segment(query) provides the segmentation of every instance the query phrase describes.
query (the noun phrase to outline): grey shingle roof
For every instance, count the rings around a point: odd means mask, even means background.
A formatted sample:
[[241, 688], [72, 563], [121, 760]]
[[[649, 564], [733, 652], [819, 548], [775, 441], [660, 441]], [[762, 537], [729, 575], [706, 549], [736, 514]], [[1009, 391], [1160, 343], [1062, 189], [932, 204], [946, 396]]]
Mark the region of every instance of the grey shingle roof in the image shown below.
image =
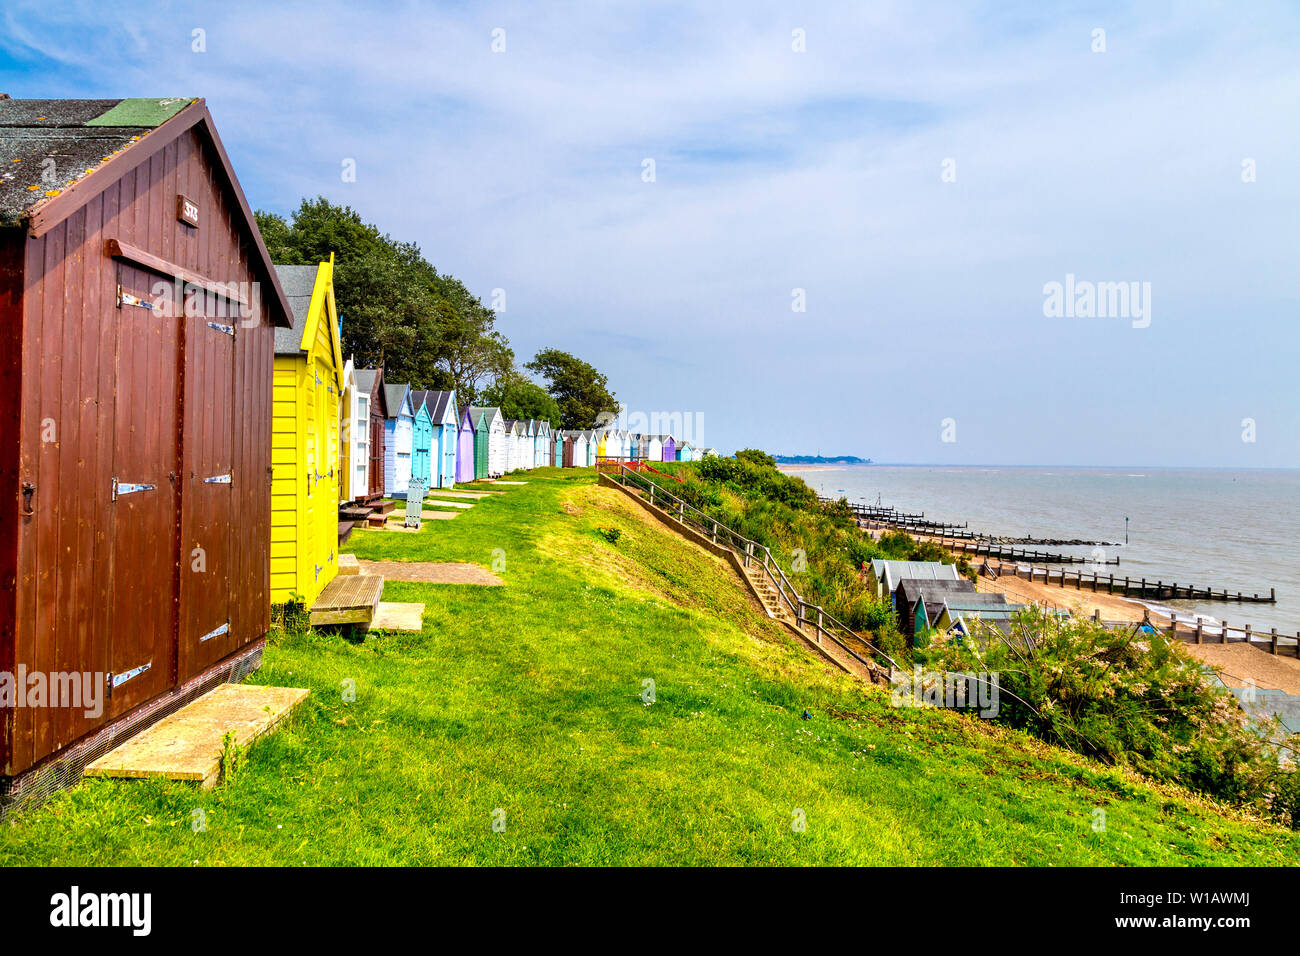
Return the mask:
[[427, 404], [429, 417], [435, 425], [441, 422], [447, 411], [448, 405], [451, 401], [453, 393], [448, 390], [412, 390], [412, 401], [414, 409], [417, 413], [421, 404]]
[[366, 395], [372, 394], [374, 388], [375, 380], [378, 373], [378, 369], [355, 369], [354, 374], [354, 379], [356, 387], [359, 393]]
[[284, 265], [276, 264], [276, 271], [292, 310], [292, 328], [275, 328], [275, 353], [279, 355], [304, 354], [301, 345], [302, 331], [306, 320], [319, 267], [311, 265]]
[[956, 592], [977, 593], [974, 584], [964, 578], [953, 580], [936, 580], [932, 578], [905, 578], [898, 581], [898, 588], [904, 600], [912, 604], [920, 597], [924, 597], [928, 603], [937, 596], [942, 596]]
[[499, 407], [491, 406], [471, 406], [472, 413], [477, 417], [479, 413], [483, 413], [486, 417], [485, 424], [490, 428], [495, 420], [501, 418], [501, 413]]
[[29, 209], [48, 198], [48, 194], [65, 189], [195, 101], [191, 96], [159, 99], [57, 100], [0, 100], [0, 225], [17, 225]]
[[405, 396], [409, 390], [409, 384], [385, 384], [384, 388], [388, 414], [388, 418], [399, 418]]

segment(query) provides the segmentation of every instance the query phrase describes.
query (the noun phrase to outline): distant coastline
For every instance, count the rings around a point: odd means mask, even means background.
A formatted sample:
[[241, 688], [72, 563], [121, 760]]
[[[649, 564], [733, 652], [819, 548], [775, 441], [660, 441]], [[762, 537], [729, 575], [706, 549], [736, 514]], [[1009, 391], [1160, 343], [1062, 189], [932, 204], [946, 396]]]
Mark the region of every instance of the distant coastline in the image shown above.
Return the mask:
[[801, 455], [803, 456], [783, 455], [775, 455], [775, 459], [778, 465], [835, 465], [868, 464], [872, 463], [871, 459], [865, 459], [854, 456], [842, 456], [830, 457]]

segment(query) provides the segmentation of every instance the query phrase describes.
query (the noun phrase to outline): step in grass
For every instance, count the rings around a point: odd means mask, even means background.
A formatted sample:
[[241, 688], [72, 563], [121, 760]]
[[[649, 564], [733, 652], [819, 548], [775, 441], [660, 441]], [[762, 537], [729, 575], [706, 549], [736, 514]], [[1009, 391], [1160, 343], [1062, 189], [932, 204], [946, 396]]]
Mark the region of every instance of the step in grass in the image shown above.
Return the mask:
[[[593, 487], [591, 472], [538, 476], [450, 521], [434, 522], [409, 536], [357, 529], [348, 549], [366, 560], [468, 561], [494, 568], [505, 587], [386, 582], [383, 600], [424, 603], [424, 630], [351, 640], [340, 634], [273, 635], [255, 683], [311, 689], [295, 720], [253, 747], [238, 772], [209, 793], [166, 781], [88, 781], [0, 828], [0, 864], [248, 865], [515, 864], [1292, 865], [1300, 856], [1300, 835], [1243, 818], [1182, 791], [1151, 786], [1135, 777], [952, 712], [890, 707], [888, 695], [823, 666], [751, 602], [729, 566], [675, 535], [618, 492]], [[1094, 808], [1105, 809], [1105, 832], [1094, 832]], [[196, 808], [206, 811], [206, 830], [191, 828]], [[616, 544], [599, 531], [619, 528]]]

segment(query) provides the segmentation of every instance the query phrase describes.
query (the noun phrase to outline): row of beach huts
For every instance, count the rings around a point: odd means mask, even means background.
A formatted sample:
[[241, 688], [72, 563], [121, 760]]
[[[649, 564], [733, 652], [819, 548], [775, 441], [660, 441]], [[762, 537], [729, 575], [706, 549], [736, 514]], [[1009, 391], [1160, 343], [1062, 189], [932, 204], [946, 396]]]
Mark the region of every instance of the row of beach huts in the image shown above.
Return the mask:
[[[498, 406], [459, 406], [455, 391], [410, 389], [409, 384], [385, 384], [382, 369], [356, 369], [351, 359], [342, 363], [338, 349], [322, 346], [316, 357], [294, 329], [285, 330], [283, 346], [277, 331], [277, 380], [285, 382], [283, 420], [286, 431], [292, 427], [295, 416], [288, 403], [327, 380], [326, 415], [340, 423], [325, 460], [331, 461], [336, 447], [342, 476], [339, 491], [341, 501], [380, 497], [404, 499], [413, 478], [427, 488], [444, 488], [538, 467], [592, 467], [599, 458], [657, 462], [693, 461], [718, 451], [665, 435], [642, 435], [615, 428], [579, 430], [553, 429], [549, 421], [507, 419]], [[303, 304], [305, 326], [312, 328], [312, 302], [333, 303], [329, 262], [316, 267], [276, 266], [285, 286], [305, 289], [314, 281], [319, 289], [289, 298]]]
[[[633, 436], [617, 429], [559, 431], [540, 421], [506, 421], [499, 409], [460, 405], [453, 391], [422, 391], [386, 381], [382, 369], [357, 368], [343, 354], [332, 259], [309, 265], [275, 265], [203, 99], [14, 100], [0, 93], [0, 382], [0, 651], [0, 804], [57, 786], [130, 735], [222, 682], [240, 680], [259, 663], [275, 604], [293, 599], [310, 605], [338, 573], [340, 536], [350, 521], [390, 506], [416, 483], [434, 489], [543, 465], [591, 465], [597, 457], [689, 461], [705, 452], [665, 436]], [[27, 694], [36, 685], [50, 690], [37, 701]]]

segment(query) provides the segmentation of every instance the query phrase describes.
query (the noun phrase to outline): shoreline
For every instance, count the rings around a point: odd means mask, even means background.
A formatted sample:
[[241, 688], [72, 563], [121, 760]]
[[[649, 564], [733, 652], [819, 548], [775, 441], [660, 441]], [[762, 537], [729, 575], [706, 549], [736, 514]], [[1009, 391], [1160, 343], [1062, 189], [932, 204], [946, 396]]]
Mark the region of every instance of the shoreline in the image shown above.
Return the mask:
[[[1167, 616], [1136, 599], [1085, 590], [1076, 590], [1017, 577], [978, 575], [975, 583], [977, 591], [1004, 594], [1009, 601], [1034, 604], [1046, 608], [1068, 611], [1074, 618], [1091, 618], [1098, 613], [1106, 622], [1122, 621], [1135, 626], [1149, 620], [1157, 628], [1169, 626]], [[1271, 654], [1260, 648], [1238, 642], [1199, 644], [1180, 641], [1188, 654], [1216, 672], [1230, 686], [1243, 687], [1248, 683], [1263, 689], [1275, 689], [1300, 696], [1300, 658]], [[994, 558], [987, 563], [1012, 568], [1016, 563]], [[937, 540], [933, 536], [912, 534], [918, 540]], [[883, 532], [862, 528], [873, 539]]]

